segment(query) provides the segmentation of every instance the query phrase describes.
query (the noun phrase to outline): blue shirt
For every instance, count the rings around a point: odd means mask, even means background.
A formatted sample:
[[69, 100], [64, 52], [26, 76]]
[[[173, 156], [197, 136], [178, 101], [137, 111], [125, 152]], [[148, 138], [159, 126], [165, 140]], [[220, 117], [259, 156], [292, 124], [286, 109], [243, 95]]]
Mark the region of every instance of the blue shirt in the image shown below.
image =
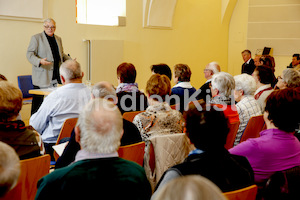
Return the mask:
[[69, 83], [57, 89], [48, 95], [44, 100], [40, 108], [35, 114], [31, 116], [30, 121], [30, 125], [34, 127], [42, 136], [43, 142], [48, 143], [56, 143], [59, 134], [63, 124], [66, 119], [73, 118], [77, 118], [83, 107], [89, 102], [90, 98], [90, 91], [84, 84], [80, 83]]

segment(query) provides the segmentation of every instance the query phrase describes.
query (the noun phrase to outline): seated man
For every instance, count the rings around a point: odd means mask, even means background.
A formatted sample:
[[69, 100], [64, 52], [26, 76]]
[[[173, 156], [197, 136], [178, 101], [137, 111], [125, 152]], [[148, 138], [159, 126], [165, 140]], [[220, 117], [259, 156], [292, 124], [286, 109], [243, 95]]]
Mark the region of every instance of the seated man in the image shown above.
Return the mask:
[[31, 126], [25, 126], [25, 123], [17, 118], [22, 107], [22, 92], [17, 88], [7, 81], [0, 81], [0, 141], [4, 142], [14, 148], [18, 155], [21, 160], [36, 157], [44, 154], [44, 150], [43, 145], [40, 134], [35, 131]]
[[123, 133], [123, 123], [121, 113], [114, 104], [104, 99], [93, 99], [82, 111], [79, 116], [77, 125], [75, 129], [76, 141], [80, 143], [81, 149], [76, 156], [75, 162], [67, 167], [61, 168], [42, 178], [38, 183], [38, 188], [36, 200], [57, 199], [92, 199], [96, 198], [111, 199], [149, 199], [151, 195], [151, 187], [146, 177], [144, 169], [136, 163], [119, 158], [117, 151], [120, 145], [120, 140]]
[[82, 82], [83, 73], [81, 70], [80, 64], [74, 60], [68, 60], [61, 65], [60, 70], [60, 75], [63, 85], [63, 86], [57, 89], [47, 96], [39, 109], [35, 114], [31, 116], [30, 120], [30, 124], [40, 133], [45, 144], [46, 153], [48, 153], [52, 156], [52, 160], [54, 160], [53, 155], [53, 151], [52, 147], [56, 142], [61, 129], [63, 124], [66, 119], [73, 118], [77, 118], [82, 108], [89, 102], [90, 98], [90, 91]]
[[[76, 154], [80, 149], [80, 145], [76, 142], [75, 137], [74, 131], [73, 131], [70, 139], [63, 153], [57, 161], [55, 166], [56, 168], [60, 168], [68, 165], [74, 161]], [[116, 92], [112, 84], [103, 81], [103, 82], [96, 83], [93, 87], [91, 92], [92, 99], [99, 98], [104, 98], [108, 100], [110, 100], [116, 104], [117, 100]], [[142, 140], [140, 133], [137, 127], [131, 122], [124, 119], [123, 120], [123, 124], [124, 134], [122, 135], [121, 142], [121, 146], [123, 146], [141, 142]]]
[[210, 89], [212, 76], [217, 73], [221, 71], [219, 64], [216, 62], [212, 62], [208, 64], [207, 64], [204, 70], [204, 75], [207, 80], [200, 88], [200, 93], [197, 97], [198, 100], [203, 99], [205, 101], [210, 100], [212, 96], [211, 94], [211, 90]]
[[224, 147], [229, 130], [227, 124], [227, 120], [222, 111], [218, 111], [213, 107], [208, 110], [206, 105], [203, 101], [201, 104], [203, 110], [199, 111], [192, 103], [189, 107], [189, 111], [184, 112], [184, 118], [186, 122], [186, 132], [191, 142], [195, 145], [196, 149], [191, 152], [184, 162], [167, 170], [162, 177], [158, 185], [158, 190], [160, 190], [164, 184], [173, 179], [180, 176], [191, 175], [200, 175], [205, 177], [214, 183], [224, 192], [230, 191], [246, 187], [252, 185], [254, 181], [253, 171], [249, 163], [245, 157], [231, 155]]
[[292, 68], [298, 71], [300, 71], [300, 54], [293, 54], [292, 62], [290, 64], [287, 68]]
[[[187, 107], [189, 98], [196, 92], [196, 89], [191, 85], [190, 80], [192, 72], [191, 71], [188, 65], [184, 64], [178, 64], [174, 66], [174, 83], [176, 84], [171, 90], [171, 95], [177, 95], [179, 98], [180, 102], [170, 102], [170, 104], [175, 104], [180, 103], [180, 111], [183, 112], [186, 107]], [[193, 99], [196, 100], [196, 98]]]

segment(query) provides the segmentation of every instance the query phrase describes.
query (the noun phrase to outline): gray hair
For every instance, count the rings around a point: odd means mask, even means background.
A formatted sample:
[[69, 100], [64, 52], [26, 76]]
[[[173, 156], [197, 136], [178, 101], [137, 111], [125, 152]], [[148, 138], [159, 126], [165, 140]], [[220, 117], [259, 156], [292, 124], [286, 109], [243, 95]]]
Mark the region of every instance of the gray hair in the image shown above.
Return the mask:
[[254, 94], [256, 90], [256, 84], [255, 80], [251, 75], [247, 74], [243, 73], [245, 74], [242, 74], [234, 76], [235, 84], [235, 89], [236, 91], [243, 90], [245, 96], [246, 95], [254, 95]]
[[111, 102], [105, 99], [97, 98], [88, 103], [80, 114], [78, 120], [77, 125], [80, 130], [80, 142], [81, 148], [91, 153], [112, 153], [117, 151], [120, 145], [120, 141], [122, 136], [123, 130], [123, 119], [121, 114], [118, 108]]
[[213, 89], [218, 89], [219, 93], [220, 94], [225, 96], [228, 97], [231, 95], [232, 90], [236, 89], [235, 88], [235, 82], [233, 76], [228, 73], [224, 72], [220, 72], [218, 73], [213, 75], [211, 83]]
[[183, 176], [172, 180], [170, 181], [159, 190], [155, 194], [153, 197], [154, 200], [180, 200], [184, 199], [193, 200], [226, 200], [226, 198], [223, 194], [219, 187], [214, 184], [213, 182], [206, 178], [202, 176], [198, 175], [186, 175], [188, 176]]
[[287, 87], [291, 88], [295, 88], [300, 86], [300, 72], [290, 68], [288, 68], [283, 71], [283, 78], [282, 76], [283, 81], [287, 84]]
[[61, 64], [60, 69], [60, 74], [68, 81], [76, 79], [78, 79], [82, 78], [82, 73], [80, 65], [76, 60], [68, 60]]
[[211, 62], [207, 65], [207, 69], [210, 69], [213, 73], [214, 74], [215, 74], [221, 71], [220, 67], [218, 63], [214, 61], [215, 62]]
[[48, 23], [53, 22], [55, 24], [56, 24], [55, 20], [51, 18], [48, 18], [44, 20], [44, 26], [46, 22], [47, 23], [48, 21]]
[[103, 81], [103, 82], [96, 83], [93, 87], [91, 92], [95, 98], [107, 98], [105, 99], [111, 98], [115, 98], [116, 100], [116, 91], [112, 84], [111, 84], [108, 82]]
[[0, 143], [0, 172], [1, 170], [0, 177], [0, 183], [1, 187], [0, 192], [0, 197], [2, 197], [11, 189], [17, 184], [20, 173], [20, 162], [19, 157], [13, 148], [5, 143], [1, 142]]

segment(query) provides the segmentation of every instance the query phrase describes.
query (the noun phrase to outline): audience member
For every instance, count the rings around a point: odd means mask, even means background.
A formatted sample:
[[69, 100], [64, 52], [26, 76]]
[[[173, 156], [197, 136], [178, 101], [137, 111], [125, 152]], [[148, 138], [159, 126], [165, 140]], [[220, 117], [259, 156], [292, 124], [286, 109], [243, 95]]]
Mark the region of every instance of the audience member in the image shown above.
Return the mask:
[[255, 68], [255, 70], [252, 75], [255, 80], [256, 84], [256, 90], [254, 94], [255, 99], [257, 100], [262, 110], [264, 111], [265, 105], [265, 101], [269, 94], [272, 93], [273, 89], [273, 88], [271, 85], [273, 81], [275, 76], [270, 67], [266, 66], [259, 66]]
[[46, 97], [41, 106], [35, 114], [31, 116], [30, 120], [30, 124], [41, 134], [45, 145], [46, 153], [48, 153], [52, 156], [52, 160], [54, 160], [52, 147], [56, 142], [62, 126], [66, 119], [73, 118], [77, 118], [81, 110], [85, 104], [89, 102], [90, 98], [90, 91], [82, 82], [83, 73], [81, 70], [80, 64], [74, 60], [68, 60], [62, 64], [60, 68], [60, 74], [63, 86], [59, 88], [52, 92]]
[[264, 55], [260, 57], [260, 64], [261, 62], [260, 66], [264, 65], [267, 66], [269, 66], [272, 70], [274, 74], [275, 71], [275, 62], [274, 57], [273, 57], [269, 55]]
[[278, 76], [278, 81], [276, 85], [279, 89], [292, 88], [300, 87], [300, 72], [291, 68], [288, 68], [283, 71], [281, 76]]
[[229, 123], [233, 123], [239, 121], [239, 116], [235, 105], [234, 98], [232, 94], [235, 88], [235, 82], [233, 76], [228, 73], [224, 72], [220, 72], [218, 73], [213, 75], [211, 83], [211, 88], [212, 98], [209, 102], [210, 105], [216, 106], [219, 110], [222, 109], [226, 117], [228, 117]]
[[117, 105], [123, 115], [124, 112], [137, 111], [141, 111], [146, 109], [148, 105], [147, 99], [143, 92], [142, 92], [138, 89], [138, 85], [139, 84], [135, 83], [136, 77], [136, 70], [133, 64], [129, 63], [122, 63], [118, 66], [117, 70], [118, 86], [116, 90], [118, 99], [118, 101]]
[[239, 144], [228, 151], [233, 154], [247, 157], [254, 171], [255, 181], [257, 184], [266, 181], [274, 172], [285, 170], [300, 165], [300, 143], [294, 135], [295, 129], [299, 129], [300, 116], [299, 118], [300, 108], [299, 106], [300, 102], [300, 93], [299, 89], [289, 88], [288, 89], [276, 90], [267, 97], [266, 105], [264, 114], [264, 118], [267, 128], [260, 133], [260, 137], [248, 140]]
[[161, 64], [152, 65], [151, 68], [151, 72], [154, 74], [166, 75], [170, 80], [171, 82], [172, 78], [172, 73], [170, 67], [166, 64], [161, 63]]
[[[75, 159], [76, 153], [80, 150], [80, 146], [79, 143], [77, 143], [75, 139], [75, 135], [74, 130], [71, 135], [71, 137], [63, 153], [59, 158], [56, 163], [55, 167], [58, 168], [64, 167], [68, 165], [74, 161]], [[99, 98], [104, 98], [107, 100], [112, 101], [115, 105], [117, 101], [117, 99], [116, 92], [112, 84], [111, 84], [107, 82], [99, 82], [94, 85], [91, 93], [92, 99]], [[141, 142], [142, 140], [140, 133], [136, 126], [133, 123], [123, 119], [123, 126], [124, 134], [122, 135], [121, 142], [121, 146], [123, 146]]]
[[264, 64], [260, 61], [260, 59], [262, 55], [255, 55], [254, 62], [254, 64], [256, 67], [262, 65]]
[[210, 90], [212, 76], [217, 73], [221, 71], [219, 64], [216, 62], [212, 62], [208, 64], [207, 64], [204, 70], [204, 75], [207, 81], [199, 88], [200, 92], [198, 96], [197, 97], [198, 100], [202, 99], [206, 102], [208, 102], [211, 98], [212, 97], [211, 92], [211, 88]]
[[17, 184], [20, 173], [20, 161], [18, 156], [13, 148], [3, 142], [0, 141], [0, 173], [0, 197], [4, 197], [6, 193], [10, 190]]
[[172, 180], [168, 183], [153, 197], [150, 199], [157, 200], [181, 200], [185, 199], [190, 200], [226, 200], [225, 196], [222, 193], [222, 192], [216, 185], [206, 178], [198, 175], [187, 175], [189, 176], [180, 177], [173, 180]]
[[25, 123], [17, 118], [22, 107], [22, 92], [17, 88], [7, 81], [0, 81], [0, 141], [4, 142], [13, 147], [19, 156], [20, 160], [34, 157], [39, 156], [44, 153], [43, 143], [40, 135], [30, 126], [25, 126]]
[[180, 176], [191, 175], [200, 175], [205, 177], [214, 183], [224, 192], [230, 191], [246, 187], [253, 184], [253, 172], [249, 163], [245, 157], [232, 155], [228, 153], [228, 152], [224, 147], [229, 130], [228, 125], [228, 121], [223, 112], [216, 109], [214, 107], [210, 108], [203, 101], [201, 104], [203, 110], [198, 110], [193, 104], [189, 105], [189, 110], [183, 113], [186, 125], [186, 133], [192, 143], [197, 148], [190, 153], [183, 163], [172, 167], [167, 170], [162, 177], [158, 185], [157, 192], [169, 181]]
[[292, 61], [288, 67], [289, 68], [293, 68], [298, 71], [300, 71], [300, 54], [293, 54], [293, 56]]
[[263, 112], [260, 106], [253, 96], [256, 89], [256, 84], [254, 78], [250, 75], [246, 74], [242, 74], [240, 75], [234, 76], [235, 82], [235, 89], [234, 94], [235, 100], [237, 103], [236, 105], [239, 116], [240, 123], [239, 127], [234, 144], [235, 145], [236, 145], [241, 142], [240, 141], [242, 135], [250, 118], [253, 116], [261, 115]]
[[254, 61], [251, 57], [251, 51], [249, 50], [246, 50], [242, 51], [242, 57], [244, 61], [244, 65], [243, 63], [241, 70], [241, 73], [246, 73], [250, 75], [252, 74], [255, 68]]
[[[172, 95], [176, 95], [179, 97], [180, 109], [181, 113], [187, 107], [189, 98], [191, 97], [196, 90], [191, 84], [190, 81], [191, 75], [192, 73], [188, 65], [184, 64], [178, 64], [174, 66], [174, 83], [176, 84], [172, 89], [171, 91]], [[174, 103], [176, 104], [179, 102], [175, 101]], [[170, 102], [170, 104], [173, 104], [173, 102]]]
[[99, 98], [91, 101], [83, 110], [79, 115], [78, 122], [75, 129], [76, 141], [80, 143], [81, 149], [76, 156], [75, 162], [69, 166], [56, 170], [38, 181], [38, 190], [36, 196], [36, 200], [42, 199], [42, 200], [59, 198], [60, 199], [93, 199], [100, 196], [104, 198], [115, 199], [150, 199], [151, 193], [151, 187], [146, 177], [144, 169], [136, 163], [119, 158], [117, 151], [120, 145], [120, 140], [123, 133], [123, 122], [121, 113], [114, 104], [104, 99]]
[[171, 89], [170, 79], [165, 75], [153, 74], [147, 82], [146, 89], [149, 105], [145, 112], [143, 112], [135, 116], [133, 123], [136, 125], [140, 132], [143, 140], [147, 142], [151, 136], [158, 135], [174, 133], [183, 133], [182, 120], [182, 114], [178, 111], [171, 108], [168, 103], [165, 102], [166, 98], [170, 95]]

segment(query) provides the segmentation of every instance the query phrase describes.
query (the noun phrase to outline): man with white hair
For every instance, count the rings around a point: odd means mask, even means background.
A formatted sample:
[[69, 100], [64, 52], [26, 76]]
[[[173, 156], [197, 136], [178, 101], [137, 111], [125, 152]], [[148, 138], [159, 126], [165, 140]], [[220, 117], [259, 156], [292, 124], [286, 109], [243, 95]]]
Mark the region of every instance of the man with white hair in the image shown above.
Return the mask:
[[200, 88], [200, 92], [198, 96], [197, 97], [198, 100], [203, 99], [205, 101], [209, 100], [212, 97], [210, 89], [211, 81], [213, 75], [221, 71], [221, 69], [218, 63], [216, 62], [209, 62], [211, 63], [207, 64], [204, 70], [204, 75], [207, 80]]
[[151, 187], [148, 181], [143, 168], [136, 163], [119, 158], [117, 151], [120, 145], [120, 140], [123, 133], [123, 123], [122, 116], [118, 108], [112, 102], [99, 98], [88, 103], [79, 116], [77, 124], [75, 128], [76, 140], [80, 143], [81, 149], [77, 154], [74, 163], [66, 167], [59, 169], [44, 177], [38, 183], [38, 188], [36, 200], [43, 199], [54, 199], [59, 197], [59, 199], [133, 199], [150, 199], [151, 193]]
[[60, 75], [63, 85], [51, 93], [47, 96], [39, 109], [35, 114], [31, 116], [30, 121], [30, 125], [34, 127], [42, 136], [42, 139], [44, 143], [46, 152], [51, 155], [53, 161], [53, 151], [52, 147], [56, 142], [61, 129], [63, 124], [66, 119], [73, 118], [77, 118], [82, 108], [89, 102], [90, 98], [90, 90], [82, 83], [83, 73], [81, 70], [80, 64], [74, 60], [68, 60], [62, 64], [60, 68]]
[[255, 80], [252, 76], [245, 73], [240, 75], [234, 76], [235, 82], [235, 89], [234, 93], [235, 101], [238, 102], [236, 105], [239, 116], [240, 122], [239, 128], [236, 137], [234, 144], [234, 146], [240, 143], [240, 140], [248, 122], [251, 117], [263, 114], [263, 112], [259, 104], [255, 99], [254, 97], [254, 93], [256, 89], [256, 84]]
[[[27, 50], [27, 57], [28, 61], [32, 64], [32, 81], [35, 89], [43, 88], [51, 86], [61, 82], [59, 72], [59, 65], [66, 60], [71, 58], [65, 54], [63, 50], [62, 41], [60, 37], [54, 34], [56, 29], [56, 22], [51, 18], [47, 18], [49, 19], [44, 20], [44, 31], [33, 36], [32, 37]], [[36, 112], [40, 106], [43, 101], [43, 96], [39, 95], [35, 95], [33, 98], [32, 107], [32, 114]]]

